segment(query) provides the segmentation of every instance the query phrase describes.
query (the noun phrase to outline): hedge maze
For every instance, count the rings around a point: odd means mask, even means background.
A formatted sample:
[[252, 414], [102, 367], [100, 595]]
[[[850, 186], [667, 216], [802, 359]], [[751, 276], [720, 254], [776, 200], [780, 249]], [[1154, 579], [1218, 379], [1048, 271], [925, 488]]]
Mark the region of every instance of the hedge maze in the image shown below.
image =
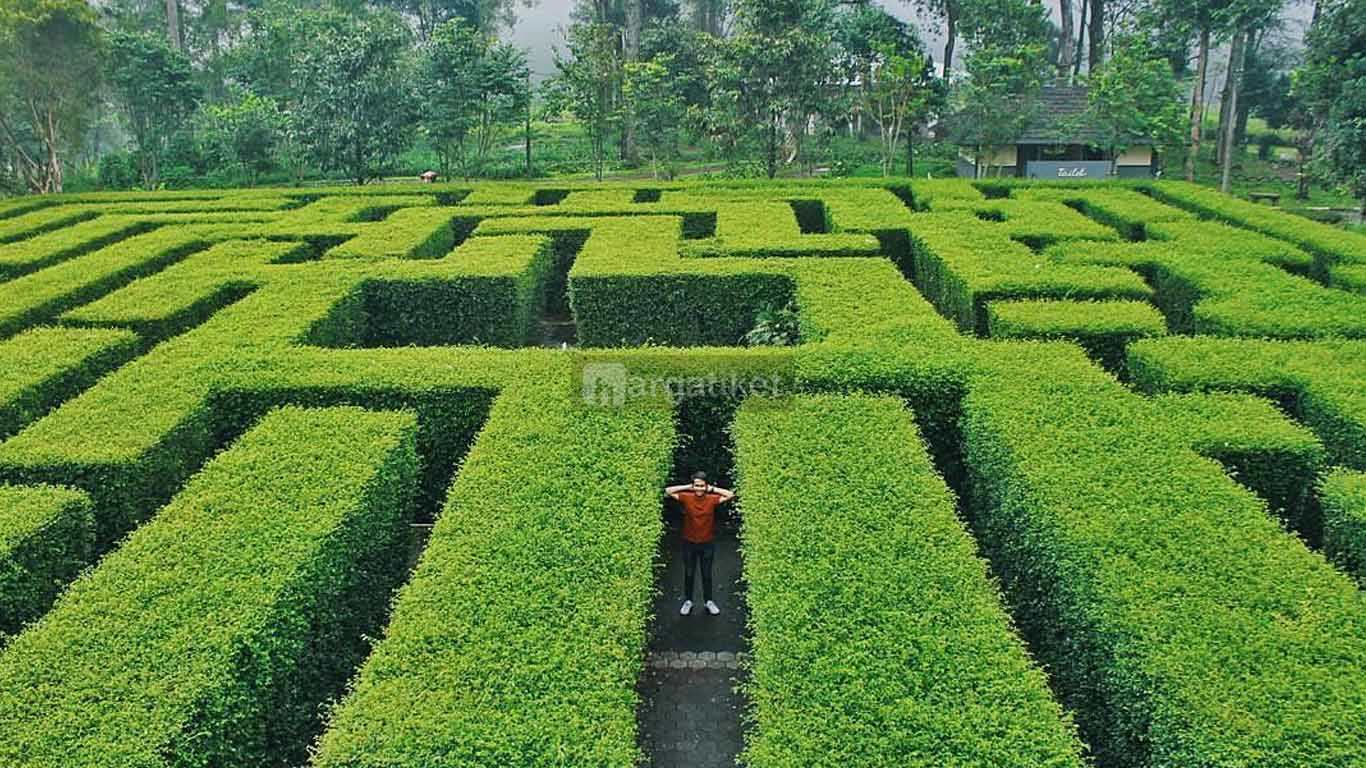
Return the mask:
[[[838, 765], [1348, 768], [1366, 759], [1366, 238], [1179, 183], [1054, 186], [950, 181], [509, 185], [505, 184], [66, 196], [0, 201], [0, 766], [67, 768], [179, 766], [631, 766], [644, 761], [637, 718], [666, 482], [699, 464], [737, 482], [749, 613], [744, 762], [752, 767]], [[740, 342], [765, 309], [796, 308], [797, 344], [747, 348]], [[572, 317], [576, 347], [545, 344], [545, 318]]]

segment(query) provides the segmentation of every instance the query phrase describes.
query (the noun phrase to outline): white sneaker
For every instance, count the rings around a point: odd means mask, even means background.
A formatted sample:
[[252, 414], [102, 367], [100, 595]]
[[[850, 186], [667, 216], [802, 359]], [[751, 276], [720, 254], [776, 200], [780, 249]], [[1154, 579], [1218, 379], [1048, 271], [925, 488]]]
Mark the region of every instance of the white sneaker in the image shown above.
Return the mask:
[[706, 610], [712, 615], [718, 615], [721, 611], [714, 601], [709, 600], [705, 602]]
[[685, 600], [682, 604], [679, 611], [681, 615], [686, 615], [690, 614], [694, 603], [690, 600]]

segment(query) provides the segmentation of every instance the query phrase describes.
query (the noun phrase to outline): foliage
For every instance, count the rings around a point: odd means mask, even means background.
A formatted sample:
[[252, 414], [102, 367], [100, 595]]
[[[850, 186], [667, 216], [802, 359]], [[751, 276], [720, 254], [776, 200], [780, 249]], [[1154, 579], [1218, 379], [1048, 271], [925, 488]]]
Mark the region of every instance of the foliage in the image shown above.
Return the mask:
[[660, 178], [660, 163], [664, 164], [664, 178], [672, 178], [671, 164], [678, 154], [680, 137], [685, 115], [684, 96], [674, 75], [675, 69], [672, 55], [662, 54], [647, 61], [626, 63], [623, 95], [637, 131], [637, 143], [649, 156], [654, 178]]
[[414, 106], [409, 67], [404, 55], [410, 33], [400, 18], [391, 13], [373, 12], [362, 17], [338, 19], [338, 24], [321, 29], [322, 36], [296, 52], [293, 74], [298, 79], [297, 132], [310, 157], [324, 170], [344, 170], [358, 185], [376, 177], [411, 137]]
[[259, 96], [249, 91], [243, 91], [232, 101], [206, 106], [199, 115], [198, 136], [205, 146], [206, 154], [220, 167], [232, 167], [238, 169], [249, 186], [254, 186], [260, 175], [276, 168], [276, 154], [283, 135], [287, 129], [288, 119], [273, 98]]
[[110, 37], [110, 82], [117, 91], [124, 111], [129, 121], [144, 186], [151, 189], [157, 185], [161, 159], [170, 138], [182, 125], [194, 109], [200, 91], [193, 79], [190, 60], [185, 54], [169, 45], [162, 36], [142, 33], [116, 33]]
[[743, 336], [742, 341], [748, 346], [791, 346], [799, 341], [799, 317], [795, 306], [791, 303], [781, 307], [770, 305], [763, 306], [756, 315], [754, 327]]
[[[933, 465], [911, 414], [898, 398], [827, 395], [780, 399], [750, 397], [741, 405], [733, 426], [754, 670], [744, 685], [752, 716], [743, 761], [754, 768], [878, 765], [887, 755], [906, 765], [986, 765], [1017, 768], [1080, 768], [1082, 748], [1070, 719], [1052, 699], [1043, 674], [1030, 660], [1002, 608], [998, 591], [954, 511], [954, 498]], [[819, 519], [820, 543], [810, 541], [809, 526]]]
[[67, 155], [82, 144], [92, 112], [98, 103], [100, 86], [103, 80], [105, 44], [92, 7], [83, 0], [13, 0], [0, 7], [0, 146], [4, 152], [0, 165], [13, 166], [29, 190], [38, 193], [61, 192]]
[[525, 55], [510, 44], [500, 44], [476, 28], [457, 19], [439, 25], [424, 48], [418, 70], [417, 85], [420, 94], [419, 125], [437, 153], [443, 175], [448, 177], [456, 169], [467, 179], [481, 173], [491, 150], [510, 124], [521, 120], [526, 110], [528, 72]]
[[1097, 143], [1116, 157], [1135, 143], [1150, 144], [1158, 149], [1180, 142], [1186, 118], [1177, 83], [1167, 60], [1140, 39], [1125, 37], [1116, 41], [1114, 49], [1105, 66], [1088, 76], [1088, 106], [1081, 119], [1084, 125], [1100, 134]]
[[1304, 68], [1298, 73], [1295, 88], [1310, 111], [1318, 116], [1321, 123], [1316, 150], [1316, 170], [1324, 177], [1347, 187], [1366, 209], [1366, 4], [1359, 0], [1344, 0], [1338, 3], [1326, 4], [1321, 17], [1312, 27], [1307, 38], [1308, 49]]
[[994, 7], [977, 9], [965, 36], [972, 47], [966, 59], [967, 78], [956, 86], [953, 101], [952, 131], [957, 143], [975, 147], [978, 176], [986, 175], [1000, 147], [1009, 145], [1036, 119], [1039, 107], [1039, 95], [1045, 80], [1048, 61], [1041, 7], [1022, 0], [993, 0]]
[[551, 86], [551, 100], [572, 114], [585, 125], [590, 141], [594, 172], [598, 180], [602, 178], [610, 136], [620, 125], [622, 116], [620, 99], [623, 61], [616, 29], [612, 25], [579, 23], [571, 26], [567, 33], [568, 57], [563, 56], [556, 50], [555, 63], [558, 74]]

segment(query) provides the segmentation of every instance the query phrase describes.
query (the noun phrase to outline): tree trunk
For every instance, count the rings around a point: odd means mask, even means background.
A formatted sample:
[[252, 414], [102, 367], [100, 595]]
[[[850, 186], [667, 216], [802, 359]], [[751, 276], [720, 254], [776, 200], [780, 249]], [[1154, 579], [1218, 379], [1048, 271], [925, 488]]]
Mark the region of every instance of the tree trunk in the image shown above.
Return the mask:
[[1077, 39], [1074, 54], [1072, 74], [1073, 78], [1079, 77], [1081, 69], [1081, 64], [1083, 59], [1084, 45], [1087, 35], [1089, 4], [1089, 0], [1082, 0], [1079, 24], [1077, 32]]
[[1234, 64], [1232, 56], [1236, 53], [1237, 41], [1236, 36], [1230, 48], [1230, 59], [1225, 74], [1225, 82], [1220, 94], [1219, 115], [1216, 134], [1216, 147], [1215, 151], [1216, 163], [1222, 167], [1225, 154], [1226, 145], [1225, 141], [1227, 134], [1226, 128], [1229, 117], [1229, 111], [1233, 81]]
[[[1246, 146], [1247, 128], [1251, 103], [1245, 88], [1244, 88], [1239, 100], [1235, 118], [1236, 120], [1233, 145], [1237, 147]], [[1245, 80], [1250, 69], [1255, 66], [1260, 52], [1260, 46], [1264, 40], [1264, 34], [1259, 36], [1255, 30], [1248, 30], [1242, 72]]]
[[1228, 77], [1231, 84], [1229, 91], [1229, 116], [1225, 129], [1220, 188], [1222, 192], [1228, 193], [1231, 185], [1231, 172], [1236, 148], [1234, 144], [1234, 130], [1236, 122], [1233, 117], [1236, 113], [1243, 72], [1243, 61], [1247, 32], [1241, 29], [1235, 33], [1232, 44]]
[[943, 71], [942, 76], [945, 80], [949, 79], [952, 68], [954, 51], [956, 40], [957, 13], [956, 0], [950, 0], [946, 5], [946, 40], [944, 52]]
[[776, 175], [777, 153], [777, 114], [770, 114], [767, 153], [767, 172], [768, 178], [773, 179]]
[[1095, 72], [1103, 64], [1105, 56], [1105, 0], [1091, 0], [1091, 12], [1089, 36], [1089, 53], [1088, 72]]
[[167, 22], [167, 31], [169, 40], [171, 47], [177, 50], [183, 50], [180, 23], [178, 0], [165, 0], [165, 6]]
[[1071, 73], [1073, 62], [1073, 36], [1074, 32], [1071, 0], [1059, 0], [1061, 19], [1061, 33], [1059, 43], [1057, 65], [1059, 83], [1064, 84], [1070, 83]]
[[1201, 134], [1202, 107], [1208, 63], [1210, 40], [1210, 30], [1201, 29], [1198, 52], [1196, 80], [1193, 90], [1190, 117], [1190, 143], [1185, 164], [1185, 175], [1187, 181], [1193, 182], [1195, 178], [1196, 162], [1200, 150]]
[[906, 176], [910, 178], [914, 177], [914, 154], [915, 134], [914, 130], [907, 131], [906, 140], [907, 155], [906, 156]]
[[[624, 34], [624, 58], [627, 63], [639, 62], [642, 27], [642, 0], [624, 0], [626, 23]], [[639, 156], [637, 147], [635, 119], [628, 108], [624, 114], [622, 141], [622, 158], [629, 164], [638, 164]]]

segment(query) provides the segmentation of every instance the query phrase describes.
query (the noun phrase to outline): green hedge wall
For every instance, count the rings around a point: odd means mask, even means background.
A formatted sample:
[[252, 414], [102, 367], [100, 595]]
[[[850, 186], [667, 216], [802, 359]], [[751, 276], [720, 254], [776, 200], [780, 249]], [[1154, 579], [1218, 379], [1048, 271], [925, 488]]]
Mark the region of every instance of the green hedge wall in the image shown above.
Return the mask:
[[1338, 469], [1324, 476], [1319, 490], [1323, 512], [1323, 540], [1325, 554], [1347, 571], [1355, 576], [1359, 583], [1366, 585], [1366, 473]]
[[1280, 527], [1259, 499], [1231, 482], [1220, 468], [1187, 448], [1188, 436], [1146, 416], [1148, 405], [1064, 347], [1021, 345], [996, 349], [994, 364], [974, 379], [964, 403], [963, 434], [970, 476], [970, 513], [977, 536], [1002, 582], [1032, 649], [1049, 670], [1065, 705], [1073, 709], [1099, 764], [1110, 766], [1254, 765], [1271, 768], [1311, 765], [1352, 766], [1366, 759], [1366, 615], [1357, 586]]
[[987, 332], [992, 338], [1015, 339], [1063, 339], [1077, 342], [1095, 359], [1110, 371], [1122, 372], [1127, 345], [1137, 338], [1166, 335], [1166, 324], [1162, 315], [1149, 303], [1130, 301], [994, 301], [987, 305]]
[[403, 551], [416, 481], [413, 417], [348, 409], [318, 411], [285, 408], [272, 414], [203, 470], [157, 517], [73, 585], [46, 617], [16, 638], [0, 657], [0, 761], [9, 766], [92, 766], [298, 765], [317, 726], [319, 703], [337, 694], [364, 651], [363, 635], [376, 631], [391, 586], [403, 569]]
[[466, 459], [411, 581], [399, 592], [385, 636], [361, 670], [348, 697], [334, 711], [318, 750], [317, 768], [441, 765], [635, 765], [638, 761], [636, 680], [642, 668], [654, 578], [652, 561], [662, 529], [661, 497], [675, 438], [668, 408], [629, 402], [624, 408], [591, 408], [568, 398], [569, 371], [557, 368], [524, 371], [527, 386], [507, 391], [495, 403], [488, 422]]
[[1043, 674], [1029, 659], [1001, 606], [999, 594], [955, 513], [953, 497], [933, 468], [910, 414], [893, 398], [823, 395], [781, 399], [751, 398], [740, 408], [734, 427], [753, 670], [745, 686], [750, 708], [743, 764], [757, 768], [813, 766], [953, 765], [1002, 767], [1085, 766], [1072, 724], [1051, 696]]
[[93, 559], [94, 527], [91, 503], [87, 495], [76, 490], [54, 486], [13, 486], [0, 484], [0, 648], [5, 644], [6, 636], [43, 613], [62, 588]]
[[136, 349], [137, 336], [127, 331], [37, 328], [0, 342], [0, 439], [7, 437], [39, 417], [54, 405], [91, 385], [102, 375], [132, 357]]

